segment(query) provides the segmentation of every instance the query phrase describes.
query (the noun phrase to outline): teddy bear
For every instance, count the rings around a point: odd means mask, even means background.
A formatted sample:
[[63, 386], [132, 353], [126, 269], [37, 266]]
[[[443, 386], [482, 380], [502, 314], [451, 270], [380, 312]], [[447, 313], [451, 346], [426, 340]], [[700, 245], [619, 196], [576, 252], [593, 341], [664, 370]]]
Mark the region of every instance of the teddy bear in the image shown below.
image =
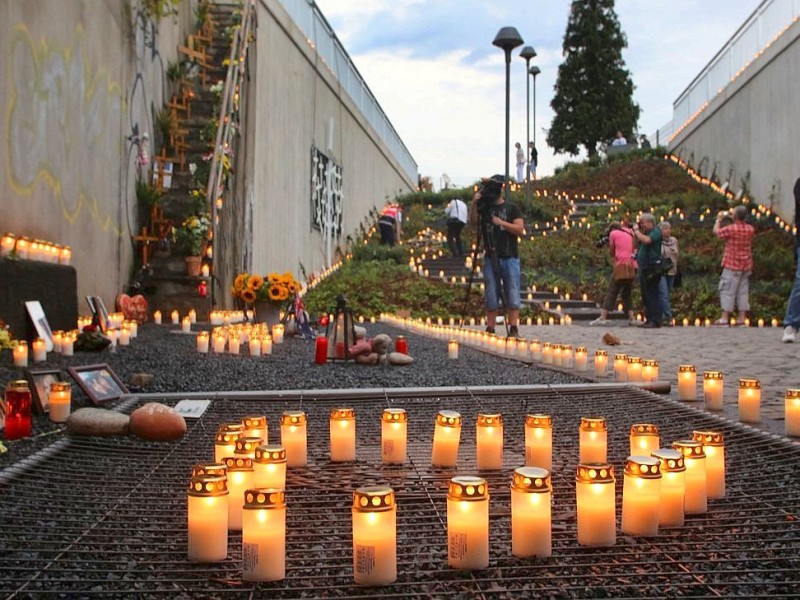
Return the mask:
[[357, 363], [368, 365], [382, 364], [403, 365], [409, 364], [413, 362], [413, 358], [405, 354], [397, 352], [390, 352], [392, 341], [391, 337], [386, 334], [379, 334], [370, 339], [364, 338], [358, 340], [354, 345], [349, 348], [349, 352], [354, 358]]

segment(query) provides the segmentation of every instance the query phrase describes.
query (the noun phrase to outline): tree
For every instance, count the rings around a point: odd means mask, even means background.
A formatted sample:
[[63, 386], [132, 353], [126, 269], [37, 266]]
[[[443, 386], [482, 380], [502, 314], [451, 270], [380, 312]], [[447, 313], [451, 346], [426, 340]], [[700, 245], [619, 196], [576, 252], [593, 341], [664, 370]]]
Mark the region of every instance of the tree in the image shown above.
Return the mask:
[[634, 88], [630, 73], [626, 68], [622, 56], [622, 50], [627, 47], [627, 40], [614, 10], [614, 0], [573, 0], [563, 43], [564, 62], [559, 66], [554, 98], [550, 104], [556, 114], [547, 137], [548, 144], [558, 153], [578, 154], [580, 145], [584, 146], [590, 157], [596, 155], [598, 142], [612, 139], [619, 129], [630, 139], [635, 132], [641, 108], [632, 99]]

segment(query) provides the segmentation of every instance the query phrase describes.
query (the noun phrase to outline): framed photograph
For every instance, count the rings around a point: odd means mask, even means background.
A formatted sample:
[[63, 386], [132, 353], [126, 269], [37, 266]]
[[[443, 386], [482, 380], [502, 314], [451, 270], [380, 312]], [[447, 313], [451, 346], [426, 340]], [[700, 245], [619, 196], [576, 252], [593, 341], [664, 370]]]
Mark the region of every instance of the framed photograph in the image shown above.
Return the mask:
[[109, 330], [109, 325], [110, 321], [108, 312], [101, 298], [89, 295], [86, 299], [93, 316], [93, 322], [98, 324], [101, 331], [105, 333]]
[[38, 336], [45, 341], [46, 348], [47, 352], [52, 352], [54, 346], [53, 341], [53, 334], [45, 315], [42, 307], [40, 301], [26, 301], [25, 305], [29, 316], [36, 329]]
[[94, 404], [100, 404], [117, 399], [128, 392], [127, 388], [107, 364], [98, 364], [72, 367], [68, 369], [69, 374], [86, 394]]
[[59, 370], [29, 370], [26, 375], [30, 385], [33, 402], [36, 411], [41, 414], [48, 414], [50, 410], [49, 399], [50, 389], [51, 383], [64, 381], [63, 373]]

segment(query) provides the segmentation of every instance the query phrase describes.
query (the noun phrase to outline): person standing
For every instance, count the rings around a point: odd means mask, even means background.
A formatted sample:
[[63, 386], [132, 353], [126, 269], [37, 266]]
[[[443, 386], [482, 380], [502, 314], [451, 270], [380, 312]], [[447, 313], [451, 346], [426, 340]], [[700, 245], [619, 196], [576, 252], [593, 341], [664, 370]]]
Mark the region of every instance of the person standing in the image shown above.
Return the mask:
[[608, 324], [608, 315], [614, 308], [617, 297], [621, 296], [623, 310], [627, 313], [630, 324], [634, 324], [635, 320], [632, 302], [632, 289], [636, 271], [636, 264], [633, 258], [634, 246], [634, 233], [628, 226], [614, 220], [609, 226], [608, 243], [610, 254], [614, 262], [611, 283], [605, 297], [600, 316], [588, 324], [591, 326]]
[[464, 251], [461, 236], [461, 232], [468, 219], [468, 210], [466, 204], [459, 198], [453, 198], [444, 210], [447, 217], [447, 242], [452, 256], [463, 257]]
[[401, 240], [402, 230], [401, 224], [402, 220], [402, 211], [399, 204], [388, 204], [382, 211], [378, 221], [381, 237], [381, 244], [386, 244], [392, 247]]
[[518, 142], [515, 143], [516, 151], [516, 160], [517, 176], [516, 181], [519, 183], [523, 181], [524, 174], [525, 158], [525, 151], [521, 148], [521, 144]]
[[509, 337], [518, 337], [519, 311], [521, 304], [520, 281], [520, 264], [518, 246], [518, 238], [524, 234], [524, 219], [521, 211], [515, 204], [505, 201], [502, 192], [505, 179], [502, 175], [496, 175], [491, 178], [482, 180], [482, 185], [473, 197], [470, 215], [471, 222], [478, 227], [484, 248], [483, 272], [484, 276], [484, 301], [487, 314], [487, 332], [494, 333], [496, 321], [501, 304], [505, 307]]
[[532, 181], [536, 180], [536, 172], [538, 164], [538, 152], [535, 146], [534, 142], [529, 142], [529, 179]]
[[796, 271], [794, 283], [788, 300], [788, 304], [784, 320], [784, 332], [782, 338], [782, 342], [787, 343], [791, 343], [795, 341], [797, 332], [800, 327], [800, 178], [798, 178], [794, 186], [795, 216], [795, 261]]
[[614, 139], [610, 145], [616, 147], [621, 146], [627, 146], [627, 141], [622, 132], [622, 131], [618, 130]]
[[651, 144], [646, 135], [644, 134], [643, 133], [640, 137], [640, 148], [643, 149], [651, 149]]
[[719, 283], [720, 301], [722, 310], [721, 318], [714, 325], [729, 325], [730, 316], [737, 307], [739, 315], [738, 325], [744, 324], [746, 315], [749, 310], [749, 278], [753, 267], [752, 252], [752, 241], [756, 231], [753, 226], [745, 222], [747, 214], [747, 209], [743, 204], [734, 208], [732, 212], [733, 224], [722, 226], [722, 220], [728, 214], [722, 211], [717, 215], [713, 229], [713, 233], [725, 242], [725, 247], [722, 262], [723, 271]]
[[642, 327], [647, 328], [661, 328], [662, 311], [659, 299], [659, 282], [662, 277], [659, 273], [657, 265], [661, 258], [661, 251], [662, 237], [661, 230], [656, 226], [654, 214], [649, 213], [642, 213], [638, 224], [634, 225], [634, 234], [639, 244], [637, 259], [639, 270], [641, 293], [645, 307], [646, 321]]
[[678, 270], [678, 260], [679, 252], [677, 239], [671, 235], [671, 223], [668, 221], [663, 221], [659, 225], [662, 235], [662, 257], [672, 260], [672, 266], [662, 278], [659, 283], [659, 295], [663, 318], [667, 326], [672, 326], [672, 322], [673, 318], [669, 296], [674, 284], [675, 277]]

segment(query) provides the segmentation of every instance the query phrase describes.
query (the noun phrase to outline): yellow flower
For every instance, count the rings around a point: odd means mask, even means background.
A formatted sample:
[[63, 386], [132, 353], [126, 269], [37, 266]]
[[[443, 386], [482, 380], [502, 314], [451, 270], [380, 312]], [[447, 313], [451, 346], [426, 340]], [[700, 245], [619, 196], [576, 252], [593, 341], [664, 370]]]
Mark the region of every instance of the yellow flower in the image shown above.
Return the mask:
[[248, 304], [252, 304], [256, 299], [256, 292], [251, 289], [244, 289], [241, 293], [241, 298], [244, 302]]
[[241, 273], [235, 278], [234, 283], [234, 289], [240, 291], [244, 288], [248, 278], [248, 273]]
[[280, 287], [276, 285], [271, 285], [268, 291], [269, 300], [274, 301], [278, 301], [282, 300], [281, 295]]
[[262, 276], [255, 274], [257, 275], [252, 275], [249, 279], [247, 283], [247, 287], [254, 292], [259, 290], [264, 284], [264, 280]]
[[293, 294], [297, 292], [298, 288], [297, 282], [293, 281], [287, 285], [287, 289], [289, 293], [289, 294]]
[[280, 283], [280, 277], [281, 276], [276, 273], [271, 273], [268, 275], [268, 279], [270, 283], [271, 284], [275, 284]]
[[279, 293], [279, 297], [277, 298], [281, 301], [284, 301], [288, 299], [289, 295], [288, 289], [284, 286], [279, 286], [278, 289]]

